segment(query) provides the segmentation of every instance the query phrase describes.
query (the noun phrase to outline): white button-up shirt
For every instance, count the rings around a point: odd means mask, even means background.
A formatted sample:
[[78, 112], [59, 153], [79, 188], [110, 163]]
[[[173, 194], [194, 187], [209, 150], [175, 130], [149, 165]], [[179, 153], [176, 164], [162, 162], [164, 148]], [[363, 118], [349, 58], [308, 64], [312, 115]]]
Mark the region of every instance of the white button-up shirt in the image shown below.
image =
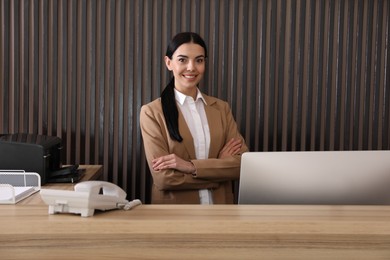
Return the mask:
[[[207, 105], [200, 91], [198, 89], [196, 100], [194, 100], [191, 96], [187, 96], [180, 92], [175, 89], [175, 96], [178, 106], [181, 111], [188, 126], [194, 141], [194, 144], [196, 156], [197, 159], [206, 159], [208, 158], [210, 143], [210, 132], [207, 117], [205, 111], [204, 106]], [[202, 204], [213, 204], [212, 195], [210, 190], [206, 189], [201, 189], [203, 190], [199, 190], [200, 202]]]

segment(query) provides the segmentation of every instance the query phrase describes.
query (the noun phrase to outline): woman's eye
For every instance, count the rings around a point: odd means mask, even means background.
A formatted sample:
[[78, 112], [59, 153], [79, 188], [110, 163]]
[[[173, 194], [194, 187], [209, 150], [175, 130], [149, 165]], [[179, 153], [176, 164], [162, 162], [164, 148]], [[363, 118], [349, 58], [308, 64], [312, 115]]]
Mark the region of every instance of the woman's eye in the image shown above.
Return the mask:
[[177, 60], [180, 62], [183, 63], [185, 62], [185, 59], [183, 58], [181, 58]]
[[203, 63], [204, 61], [204, 59], [197, 59], [198, 64], [199, 63]]

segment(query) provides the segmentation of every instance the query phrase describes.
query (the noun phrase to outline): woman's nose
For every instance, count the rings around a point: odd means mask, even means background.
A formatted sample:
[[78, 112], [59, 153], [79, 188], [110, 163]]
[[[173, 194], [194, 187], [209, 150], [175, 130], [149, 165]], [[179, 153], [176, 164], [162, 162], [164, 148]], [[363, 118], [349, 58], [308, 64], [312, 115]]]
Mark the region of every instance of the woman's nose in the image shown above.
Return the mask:
[[191, 71], [195, 69], [195, 65], [194, 61], [192, 61], [190, 60], [187, 65], [187, 70], [190, 70]]

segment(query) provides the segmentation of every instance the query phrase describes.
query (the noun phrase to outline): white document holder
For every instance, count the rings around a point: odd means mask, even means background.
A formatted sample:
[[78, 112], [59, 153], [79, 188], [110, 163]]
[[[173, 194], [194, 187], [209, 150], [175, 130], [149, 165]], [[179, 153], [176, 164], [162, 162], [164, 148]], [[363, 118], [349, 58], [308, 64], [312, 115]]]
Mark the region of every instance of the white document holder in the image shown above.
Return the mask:
[[0, 170], [0, 204], [15, 204], [24, 199], [37, 192], [41, 189], [41, 179], [39, 174], [34, 172], [26, 172], [22, 170]]

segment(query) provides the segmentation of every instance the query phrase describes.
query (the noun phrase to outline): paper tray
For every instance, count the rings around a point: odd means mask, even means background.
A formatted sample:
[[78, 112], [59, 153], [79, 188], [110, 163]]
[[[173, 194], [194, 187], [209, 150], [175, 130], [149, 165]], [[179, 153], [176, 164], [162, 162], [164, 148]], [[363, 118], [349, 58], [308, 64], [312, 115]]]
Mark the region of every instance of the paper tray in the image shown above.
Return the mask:
[[0, 204], [15, 204], [25, 198], [40, 190], [41, 188], [41, 183], [40, 174], [33, 172], [27, 172], [20, 170], [0, 170]]

